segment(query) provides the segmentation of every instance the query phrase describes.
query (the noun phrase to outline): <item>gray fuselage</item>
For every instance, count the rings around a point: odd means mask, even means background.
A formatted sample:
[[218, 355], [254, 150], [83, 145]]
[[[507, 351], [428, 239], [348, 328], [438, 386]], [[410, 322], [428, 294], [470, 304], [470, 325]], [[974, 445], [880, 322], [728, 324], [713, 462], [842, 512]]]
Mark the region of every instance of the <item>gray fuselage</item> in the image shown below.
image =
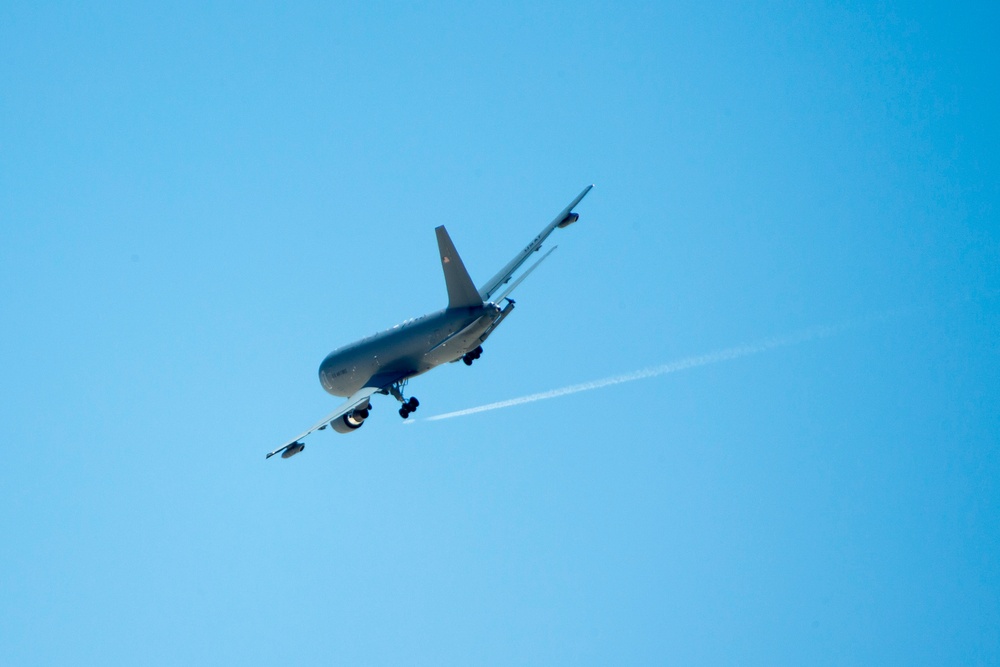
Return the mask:
[[489, 303], [481, 306], [443, 310], [406, 321], [379, 333], [333, 351], [324, 359], [319, 369], [319, 378], [324, 390], [333, 395], [346, 397], [363, 388], [370, 379], [377, 375], [398, 373], [405, 378], [416, 376], [444, 363], [458, 360], [466, 353], [480, 345], [503, 312], [497, 305]]

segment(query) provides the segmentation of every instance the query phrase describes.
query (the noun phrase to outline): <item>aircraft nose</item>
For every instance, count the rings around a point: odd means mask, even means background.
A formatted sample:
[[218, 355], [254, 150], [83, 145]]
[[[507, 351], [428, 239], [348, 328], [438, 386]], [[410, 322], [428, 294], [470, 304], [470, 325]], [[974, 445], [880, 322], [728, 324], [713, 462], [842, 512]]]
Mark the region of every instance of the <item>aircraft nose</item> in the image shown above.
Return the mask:
[[338, 374], [337, 369], [343, 367], [344, 361], [335, 352], [329, 354], [321, 364], [318, 370], [319, 381], [324, 390], [335, 395], [340, 395], [335, 393], [339, 384], [337, 381], [338, 375], [342, 375], [343, 373]]
[[318, 373], [319, 380], [324, 389], [329, 390], [330, 388], [330, 383], [328, 373], [330, 357], [328, 355], [319, 366]]

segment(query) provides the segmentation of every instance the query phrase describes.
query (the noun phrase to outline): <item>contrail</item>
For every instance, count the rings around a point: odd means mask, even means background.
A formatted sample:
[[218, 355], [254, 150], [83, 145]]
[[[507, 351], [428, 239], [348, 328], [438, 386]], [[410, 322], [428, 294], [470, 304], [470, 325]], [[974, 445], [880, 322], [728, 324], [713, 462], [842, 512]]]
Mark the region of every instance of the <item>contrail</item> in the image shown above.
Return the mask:
[[463, 416], [545, 400], [567, 395], [635, 381], [745, 357], [767, 351], [834, 335], [852, 327], [852, 322], [838, 325], [812, 327], [781, 337], [773, 337], [754, 343], [744, 344], [696, 356], [689, 357], [625, 374], [613, 376], [475, 407], [428, 417], [423, 421], [435, 421]]

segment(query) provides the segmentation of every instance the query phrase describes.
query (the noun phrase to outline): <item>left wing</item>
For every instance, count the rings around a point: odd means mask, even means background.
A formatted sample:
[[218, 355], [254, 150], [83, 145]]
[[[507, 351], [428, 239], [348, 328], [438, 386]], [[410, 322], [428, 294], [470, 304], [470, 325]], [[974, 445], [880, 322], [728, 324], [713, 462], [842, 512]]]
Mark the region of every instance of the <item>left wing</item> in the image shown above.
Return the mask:
[[275, 454], [282, 453], [283, 459], [303, 451], [304, 445], [298, 441], [316, 431], [323, 428], [332, 421], [337, 419], [352, 411], [368, 401], [371, 396], [379, 391], [380, 387], [366, 386], [351, 396], [336, 409], [310, 428], [278, 448], [268, 453], [265, 458], [269, 458]]
[[336, 409], [310, 428], [278, 448], [268, 453], [265, 459], [281, 452], [284, 459], [301, 452], [305, 445], [298, 441], [304, 438], [317, 430], [323, 429], [331, 422], [342, 417], [352, 411], [367, 403], [371, 396], [376, 393], [386, 393], [392, 385], [410, 377], [414, 373], [404, 372], [388, 372], [375, 375], [368, 380], [363, 388], [357, 391]]

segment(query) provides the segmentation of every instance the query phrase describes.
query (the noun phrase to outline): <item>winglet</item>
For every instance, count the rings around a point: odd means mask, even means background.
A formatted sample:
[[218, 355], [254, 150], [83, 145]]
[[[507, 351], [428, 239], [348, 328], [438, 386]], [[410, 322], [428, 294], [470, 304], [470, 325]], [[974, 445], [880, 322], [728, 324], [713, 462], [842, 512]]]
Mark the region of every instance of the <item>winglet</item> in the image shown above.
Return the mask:
[[435, 229], [437, 237], [441, 260], [449, 298], [448, 309], [482, 306], [483, 301], [478, 292], [444, 226], [440, 226]]

